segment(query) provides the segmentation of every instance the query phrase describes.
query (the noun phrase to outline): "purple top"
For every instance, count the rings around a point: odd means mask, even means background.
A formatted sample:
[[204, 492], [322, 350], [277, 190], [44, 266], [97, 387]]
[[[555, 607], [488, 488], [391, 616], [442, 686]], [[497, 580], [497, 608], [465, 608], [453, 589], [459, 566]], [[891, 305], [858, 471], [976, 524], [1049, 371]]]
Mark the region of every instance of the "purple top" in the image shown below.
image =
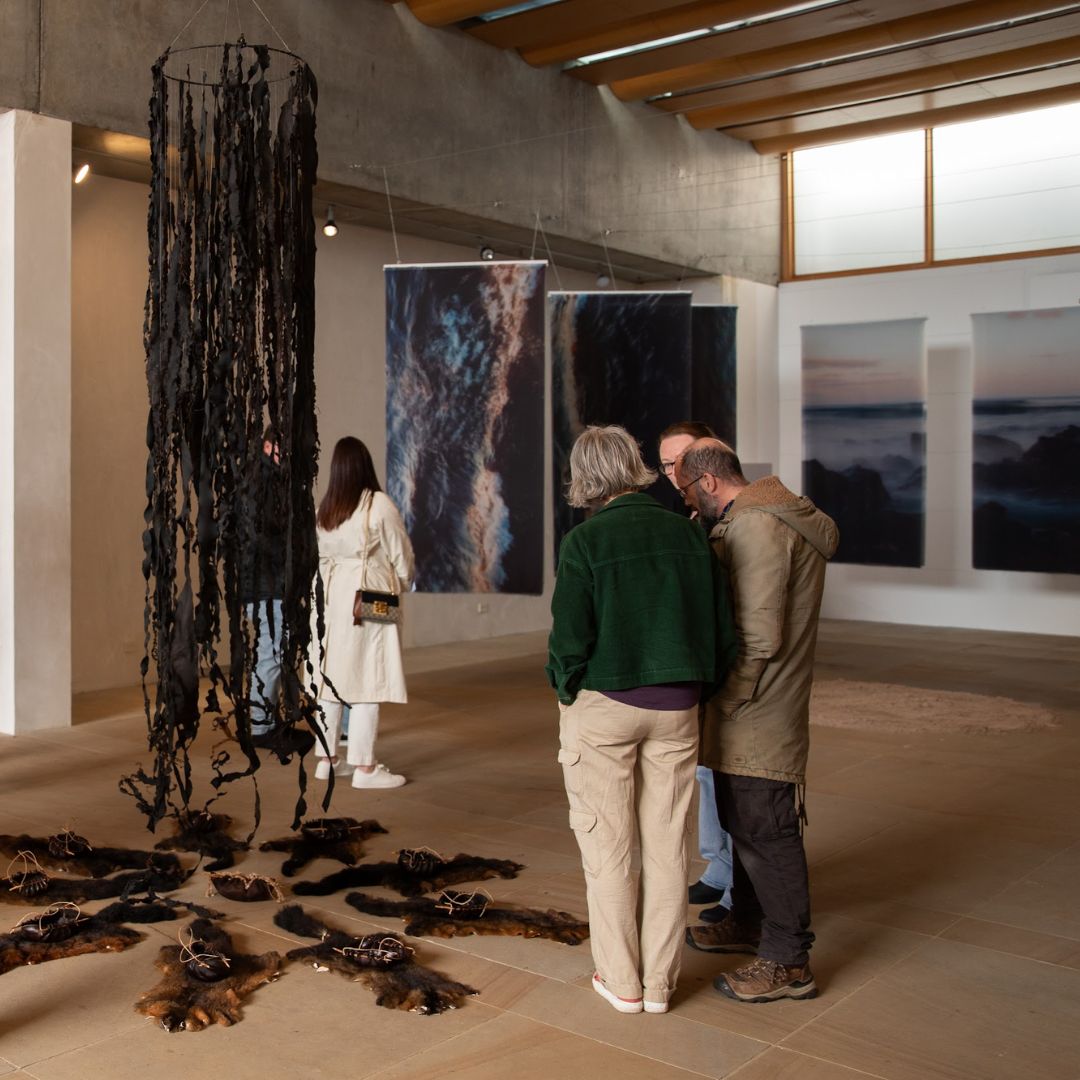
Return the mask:
[[605, 697], [636, 708], [658, 711], [679, 711], [695, 707], [699, 702], [701, 691], [701, 682], [681, 682], [643, 686], [622, 690], [608, 690], [600, 691]]

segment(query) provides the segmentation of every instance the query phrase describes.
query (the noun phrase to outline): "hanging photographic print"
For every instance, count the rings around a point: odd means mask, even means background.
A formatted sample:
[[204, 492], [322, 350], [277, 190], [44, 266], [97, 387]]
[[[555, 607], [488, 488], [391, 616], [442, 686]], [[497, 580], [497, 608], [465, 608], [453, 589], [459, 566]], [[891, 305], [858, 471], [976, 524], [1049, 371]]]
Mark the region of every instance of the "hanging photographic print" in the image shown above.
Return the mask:
[[1080, 574], [1080, 308], [1069, 308], [972, 315], [974, 331], [973, 520], [973, 563], [975, 568]]
[[923, 565], [925, 501], [925, 318], [853, 324], [802, 327], [803, 421], [803, 492], [837, 522], [841, 541], [833, 562], [916, 567]]
[[540, 594], [543, 586], [544, 304], [544, 263], [531, 261], [401, 266], [386, 266], [387, 428], [387, 492], [400, 509], [416, 555], [416, 589], [427, 592], [492, 592]]
[[569, 475], [569, 454], [576, 437], [589, 425], [621, 424], [641, 443], [647, 464], [657, 466], [656, 444], [660, 432], [672, 422], [689, 417], [691, 308], [689, 292], [621, 292], [577, 293], [555, 292], [549, 294], [551, 326], [553, 437], [554, 537], [556, 560], [563, 535], [585, 518], [585, 512], [568, 506], [565, 496]]
[[733, 306], [696, 306], [691, 307], [691, 400], [689, 418], [707, 423], [723, 441], [736, 448], [736, 357], [735, 336], [737, 308]]

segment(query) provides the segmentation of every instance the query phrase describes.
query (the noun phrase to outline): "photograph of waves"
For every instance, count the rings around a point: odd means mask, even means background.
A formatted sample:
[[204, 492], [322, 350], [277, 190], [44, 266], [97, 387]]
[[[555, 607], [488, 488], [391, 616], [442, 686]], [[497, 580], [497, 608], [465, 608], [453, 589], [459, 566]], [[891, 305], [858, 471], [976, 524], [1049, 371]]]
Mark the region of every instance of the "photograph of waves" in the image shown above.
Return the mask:
[[486, 262], [386, 267], [387, 491], [400, 510], [417, 556], [416, 590], [426, 592], [491, 592], [541, 594], [543, 587], [544, 304], [544, 262]]
[[975, 373], [973, 447], [973, 559], [975, 568], [1054, 573], [1080, 573], [1080, 308], [1067, 308], [973, 315]]
[[914, 567], [923, 566], [926, 474], [925, 398], [926, 375], [925, 318], [802, 327], [803, 425], [803, 492], [837, 522], [841, 540], [833, 562]]

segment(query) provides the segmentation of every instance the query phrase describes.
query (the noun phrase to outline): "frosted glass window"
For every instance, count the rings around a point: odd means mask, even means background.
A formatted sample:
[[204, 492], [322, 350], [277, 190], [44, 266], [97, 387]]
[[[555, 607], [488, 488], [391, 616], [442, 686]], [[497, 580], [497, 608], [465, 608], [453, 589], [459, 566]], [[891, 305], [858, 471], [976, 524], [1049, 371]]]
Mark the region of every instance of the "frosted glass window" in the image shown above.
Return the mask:
[[935, 228], [935, 259], [950, 259], [1080, 245], [1080, 103], [937, 128], [933, 132]]
[[925, 135], [919, 130], [800, 151], [793, 154], [794, 233], [796, 275], [922, 262], [924, 258], [924, 203]]

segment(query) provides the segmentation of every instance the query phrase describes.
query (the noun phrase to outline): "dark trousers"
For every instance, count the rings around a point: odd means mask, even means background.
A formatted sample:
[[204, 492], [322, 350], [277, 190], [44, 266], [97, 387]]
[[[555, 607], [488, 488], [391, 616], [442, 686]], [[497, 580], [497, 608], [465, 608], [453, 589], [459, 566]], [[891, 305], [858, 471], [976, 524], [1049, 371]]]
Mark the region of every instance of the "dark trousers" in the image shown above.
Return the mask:
[[807, 864], [795, 806], [795, 784], [756, 777], [739, 776], [714, 771], [716, 798], [720, 823], [733, 840], [733, 883], [731, 893], [732, 916], [739, 922], [762, 927], [758, 956], [789, 966], [805, 965], [814, 936], [810, 931], [810, 909]]

